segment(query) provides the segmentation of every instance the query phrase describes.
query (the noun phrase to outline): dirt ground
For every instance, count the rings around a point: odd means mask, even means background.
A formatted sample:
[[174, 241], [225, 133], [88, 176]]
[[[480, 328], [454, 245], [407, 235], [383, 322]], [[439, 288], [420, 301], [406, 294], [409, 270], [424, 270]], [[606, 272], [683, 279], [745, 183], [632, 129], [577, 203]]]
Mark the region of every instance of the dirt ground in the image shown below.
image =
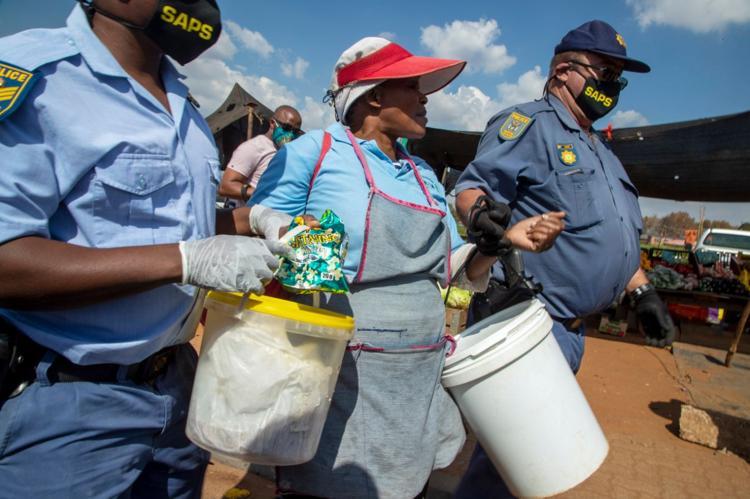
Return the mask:
[[[734, 442], [718, 439], [727, 449], [715, 450], [681, 440], [677, 435], [681, 403], [693, 403], [712, 390], [712, 380], [731, 385], [739, 383], [750, 388], [750, 357], [738, 355], [730, 373], [719, 362], [711, 362], [710, 358], [723, 359], [723, 352], [709, 349], [703, 357], [706, 362], [699, 363], [699, 356], [688, 353], [692, 362], [681, 362], [681, 357], [666, 350], [647, 347], [629, 337], [624, 341], [590, 331], [586, 343], [586, 353], [578, 379], [609, 441], [610, 452], [602, 467], [581, 485], [557, 497], [572, 498], [750, 498], [750, 465], [746, 459], [732, 452]], [[262, 499], [274, 497], [273, 481], [217, 461], [208, 468], [203, 497], [209, 499], [226, 497]], [[449, 497], [468, 461], [474, 443], [470, 441], [450, 468], [433, 473], [429, 498]], [[734, 417], [749, 408], [744, 399], [735, 395], [732, 387], [720, 402], [737, 407]], [[734, 438], [750, 438], [746, 433]], [[734, 376], [734, 381], [727, 381], [727, 375]], [[738, 419], [746, 428], [746, 420]]]

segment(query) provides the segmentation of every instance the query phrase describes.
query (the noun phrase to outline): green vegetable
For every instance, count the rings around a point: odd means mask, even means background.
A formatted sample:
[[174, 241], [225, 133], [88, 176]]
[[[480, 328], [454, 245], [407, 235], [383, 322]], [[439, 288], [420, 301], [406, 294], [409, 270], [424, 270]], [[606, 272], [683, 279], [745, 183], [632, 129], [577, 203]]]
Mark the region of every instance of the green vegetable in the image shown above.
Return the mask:
[[[463, 309], [468, 309], [473, 293], [467, 290], [455, 287], [450, 287], [450, 293], [446, 302], [446, 306], [450, 308]], [[441, 297], [445, 300], [446, 289], [441, 288]]]

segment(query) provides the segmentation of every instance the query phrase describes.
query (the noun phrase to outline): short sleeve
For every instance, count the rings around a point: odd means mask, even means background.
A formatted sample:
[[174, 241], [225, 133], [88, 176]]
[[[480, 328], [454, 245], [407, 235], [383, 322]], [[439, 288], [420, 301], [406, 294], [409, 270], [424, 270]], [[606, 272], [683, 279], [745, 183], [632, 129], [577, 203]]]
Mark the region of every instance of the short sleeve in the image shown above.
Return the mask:
[[504, 140], [499, 137], [499, 130], [512, 110], [495, 115], [490, 121], [480, 140], [475, 158], [466, 168], [460, 177], [455, 188], [457, 193], [470, 189], [480, 189], [496, 201], [509, 204], [515, 200], [517, 194], [518, 180], [534, 156], [533, 145], [533, 137], [536, 133], [534, 121], [520, 138], [512, 140]]
[[251, 140], [241, 144], [236, 148], [227, 164], [227, 168], [228, 168], [241, 174], [246, 177], [250, 177], [253, 171], [255, 165], [257, 165], [259, 158], [258, 150], [255, 143]]
[[310, 181], [315, 164], [320, 156], [323, 131], [314, 131], [306, 134], [281, 148], [275, 155], [261, 177], [249, 204], [260, 204], [293, 215], [297, 215], [304, 212]]
[[57, 210], [62, 197], [59, 192], [54, 150], [45, 140], [45, 136], [40, 119], [33, 109], [30, 102], [26, 102], [27, 109], [20, 109], [0, 123], [0, 155], [3, 159], [3, 172], [0, 176], [0, 243], [26, 236], [33, 235], [50, 238], [49, 220]]

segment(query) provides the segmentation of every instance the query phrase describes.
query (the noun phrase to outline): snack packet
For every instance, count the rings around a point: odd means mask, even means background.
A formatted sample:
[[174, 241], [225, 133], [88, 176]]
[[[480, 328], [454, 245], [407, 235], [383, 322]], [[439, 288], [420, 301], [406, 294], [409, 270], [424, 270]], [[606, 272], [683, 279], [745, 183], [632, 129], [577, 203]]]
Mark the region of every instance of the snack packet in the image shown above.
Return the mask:
[[343, 273], [343, 264], [348, 244], [343, 223], [331, 210], [326, 210], [319, 221], [320, 229], [306, 228], [302, 217], [295, 217], [289, 228], [288, 236], [283, 237], [292, 248], [291, 254], [282, 258], [279, 268], [276, 272], [275, 276], [285, 290], [299, 294], [307, 294], [317, 292], [344, 293], [348, 292], [348, 286]]

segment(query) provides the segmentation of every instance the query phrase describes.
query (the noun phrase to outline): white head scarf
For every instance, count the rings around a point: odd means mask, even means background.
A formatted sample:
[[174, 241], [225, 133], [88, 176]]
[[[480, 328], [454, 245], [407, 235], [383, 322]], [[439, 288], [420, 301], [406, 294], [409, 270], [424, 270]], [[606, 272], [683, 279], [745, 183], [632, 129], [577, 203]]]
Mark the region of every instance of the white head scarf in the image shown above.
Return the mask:
[[346, 119], [346, 115], [352, 104], [360, 97], [376, 86], [387, 80], [370, 80], [362, 82], [357, 82], [340, 87], [338, 86], [337, 75], [340, 68], [344, 67], [361, 58], [374, 52], [391, 43], [390, 41], [384, 38], [376, 37], [367, 37], [360, 40], [343, 52], [336, 63], [333, 73], [331, 83], [330, 90], [333, 94], [333, 105], [335, 109], [337, 118], [342, 124], [347, 125]]

